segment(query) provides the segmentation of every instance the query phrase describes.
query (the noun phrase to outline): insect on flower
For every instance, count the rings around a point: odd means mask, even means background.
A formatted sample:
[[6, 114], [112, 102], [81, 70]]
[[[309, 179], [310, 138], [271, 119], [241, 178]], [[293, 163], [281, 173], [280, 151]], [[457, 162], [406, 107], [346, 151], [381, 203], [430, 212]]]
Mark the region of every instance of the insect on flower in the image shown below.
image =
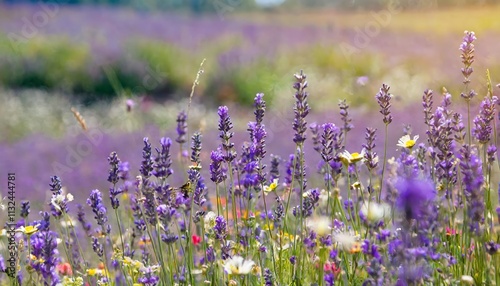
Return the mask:
[[[185, 199], [189, 198], [189, 194], [191, 191], [191, 182], [188, 181], [188, 182], [177, 188], [170, 188], [170, 191], [172, 191], [171, 195], [171, 199], [174, 200], [177, 194], [177, 193], [181, 193], [184, 199]], [[176, 191], [178, 192], [175, 192]]]

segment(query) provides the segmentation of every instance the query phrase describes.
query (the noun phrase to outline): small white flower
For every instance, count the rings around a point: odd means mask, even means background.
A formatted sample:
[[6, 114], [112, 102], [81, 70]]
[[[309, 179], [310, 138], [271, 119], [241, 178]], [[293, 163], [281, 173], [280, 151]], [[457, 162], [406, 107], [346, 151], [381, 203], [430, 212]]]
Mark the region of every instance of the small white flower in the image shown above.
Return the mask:
[[64, 193], [62, 193], [51, 197], [51, 204], [59, 211], [63, 211], [62, 206], [63, 203], [67, 203], [68, 202], [73, 201], [74, 198], [72, 194], [68, 193], [67, 195], [64, 195]]
[[272, 192], [275, 191], [278, 185], [278, 179], [274, 179], [272, 183], [268, 186], [264, 186], [263, 191], [264, 191], [264, 195], [267, 195]]
[[333, 239], [338, 245], [340, 249], [346, 251], [350, 251], [354, 248], [355, 248], [357, 244], [359, 244], [357, 237], [347, 232], [342, 232], [334, 235]]
[[255, 264], [256, 263], [251, 260], [244, 260], [244, 258], [236, 255], [226, 261], [223, 267], [224, 267], [225, 272], [229, 275], [243, 275], [247, 274], [251, 272], [252, 268]]
[[217, 216], [214, 212], [210, 211], [206, 214], [205, 215], [204, 220], [204, 224], [205, 230], [212, 230], [215, 226], [215, 220]]
[[473, 277], [472, 277], [468, 275], [462, 275], [461, 278], [461, 282], [463, 282], [465, 284], [470, 285], [474, 285], [474, 281]]
[[413, 148], [417, 141], [419, 137], [419, 135], [415, 135], [412, 140], [409, 134], [402, 136], [398, 141], [398, 142], [397, 146], [409, 149]]
[[331, 233], [330, 220], [328, 217], [324, 216], [310, 220], [307, 225], [311, 230], [312, 230], [319, 236], [324, 236], [330, 233]]
[[345, 150], [340, 154], [340, 158], [343, 163], [347, 165], [356, 163], [357, 162], [363, 160], [365, 152], [365, 149], [364, 149], [360, 152], [362, 153], [353, 152], [355, 153], [350, 153], [349, 151]]
[[379, 204], [375, 202], [365, 202], [361, 207], [360, 212], [366, 217], [368, 221], [373, 222], [377, 222], [382, 220], [389, 216], [391, 212], [389, 205], [385, 204]]
[[320, 206], [324, 207], [326, 206], [328, 202], [328, 198], [330, 197], [330, 192], [324, 189], [323, 188], [320, 192], [319, 198]]

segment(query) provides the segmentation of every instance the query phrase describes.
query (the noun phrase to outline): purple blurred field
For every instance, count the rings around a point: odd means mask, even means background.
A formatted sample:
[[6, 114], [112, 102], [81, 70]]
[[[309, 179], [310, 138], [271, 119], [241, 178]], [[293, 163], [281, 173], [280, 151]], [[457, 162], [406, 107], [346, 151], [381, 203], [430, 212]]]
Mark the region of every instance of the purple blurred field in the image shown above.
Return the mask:
[[[331, 18], [327, 23], [323, 22], [316, 24], [296, 22], [285, 24], [277, 20], [273, 21], [272, 14], [264, 15], [268, 21], [262, 22], [251, 17], [228, 14], [222, 18], [215, 15], [194, 17], [186, 15], [167, 13], [148, 13], [122, 9], [87, 7], [59, 7], [47, 24], [36, 29], [36, 36], [62, 36], [90, 46], [96, 63], [101, 65], [104, 61], [118, 57], [124, 53], [124, 47], [129, 41], [158, 40], [175, 44], [194, 53], [228, 36], [239, 36], [243, 42], [223, 53], [217, 61], [220, 66], [246, 63], [260, 57], [271, 57], [282, 50], [321, 44], [335, 47], [342, 43], [354, 44], [359, 30], [365, 23], [359, 23], [359, 26], [349, 27], [340, 24], [336, 13], [332, 11]], [[452, 75], [460, 68], [460, 62], [456, 60], [459, 53], [456, 39], [460, 37], [461, 33], [444, 35], [406, 31], [394, 31], [382, 28], [378, 34], [361, 47], [361, 52], [380, 54], [387, 58], [390, 63], [396, 64], [405, 59], [412, 58], [429, 63], [429, 65]], [[38, 6], [15, 6], [0, 6], [0, 32], [21, 34], [25, 24], [23, 17], [29, 19], [42, 9]], [[481, 43], [476, 50], [477, 60], [476, 67], [482, 69], [494, 60], [498, 60], [497, 52], [500, 48], [497, 32], [491, 31], [481, 35]]]
[[[158, 147], [160, 138], [166, 136], [175, 139], [175, 130], [160, 130], [155, 126], [140, 131], [131, 133], [104, 133], [97, 129], [90, 129], [88, 134], [94, 134], [97, 144], [91, 143], [89, 136], [82, 133], [75, 136], [66, 136], [62, 139], [54, 139], [38, 134], [30, 136], [18, 142], [0, 144], [0, 157], [3, 161], [0, 165], [0, 173], [15, 172], [17, 176], [17, 195], [18, 200], [29, 199], [34, 202], [46, 201], [50, 195], [49, 186], [51, 176], [58, 175], [69, 192], [75, 195], [76, 201], [82, 201], [87, 198], [91, 190], [96, 188], [104, 192], [108, 190], [107, 174], [109, 167], [107, 158], [112, 151], [116, 151], [121, 160], [130, 162], [131, 177], [139, 175], [144, 136], [148, 136], [153, 147]], [[287, 114], [268, 113], [264, 121], [268, 133], [267, 144], [267, 165], [271, 154], [278, 155], [285, 159], [294, 151], [292, 123], [293, 117], [292, 104]], [[423, 115], [420, 107], [404, 109], [395, 104], [399, 110], [394, 112], [394, 121], [389, 130], [389, 144], [388, 155], [397, 155], [396, 146], [397, 140], [401, 137], [405, 124], [412, 124], [413, 134], [419, 134], [423, 143], [426, 137], [422, 121]], [[376, 112], [362, 112], [354, 110], [351, 112], [354, 128], [348, 135], [348, 150], [352, 152], [360, 152], [365, 139], [365, 127], [376, 127], [381, 135], [384, 127], [380, 114]], [[203, 134], [202, 162], [207, 162], [210, 152], [216, 149], [220, 141], [216, 127], [217, 122], [207, 122], [206, 130]], [[314, 109], [309, 119], [309, 123], [316, 122], [320, 124], [331, 122], [341, 125], [340, 117], [337, 110], [323, 114], [315, 114]], [[179, 160], [179, 144], [173, 144], [174, 169], [178, 175], [170, 177], [173, 184], [182, 184], [183, 175], [179, 175]], [[238, 153], [243, 142], [249, 140], [246, 126], [235, 125], [235, 141]], [[319, 162], [320, 156], [312, 149], [311, 134], [308, 130], [308, 139], [306, 143], [306, 156], [309, 162]], [[252, 120], [252, 111], [244, 112], [230, 109], [230, 115], [235, 118]], [[383, 150], [383, 138], [378, 135], [376, 150], [381, 157]], [[320, 181], [313, 163], [308, 170], [309, 175]], [[205, 178], [209, 181], [208, 165], [203, 165]], [[90, 146], [89, 152], [80, 150], [86, 150], [85, 146]], [[286, 171], [283, 164], [281, 172]], [[190, 130], [191, 134], [196, 130]]]

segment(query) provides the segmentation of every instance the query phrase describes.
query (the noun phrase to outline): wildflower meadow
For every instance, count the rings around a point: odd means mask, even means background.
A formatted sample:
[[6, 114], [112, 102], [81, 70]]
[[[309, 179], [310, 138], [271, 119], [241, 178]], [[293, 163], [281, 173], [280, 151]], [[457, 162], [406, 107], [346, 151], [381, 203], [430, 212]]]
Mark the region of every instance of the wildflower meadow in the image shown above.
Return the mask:
[[[40, 213], [32, 211], [34, 201], [24, 200], [15, 203], [15, 215], [10, 216], [9, 194], [2, 202], [3, 212], [9, 216], [2, 231], [0, 265], [0, 285], [267, 285], [500, 285], [500, 205], [498, 201], [497, 112], [498, 98], [494, 95], [499, 87], [492, 83], [487, 71], [482, 90], [474, 90], [470, 84], [473, 72], [475, 33], [466, 31], [457, 53], [457, 62], [461, 60], [462, 93], [452, 95], [446, 89], [435, 91], [422, 87], [421, 107], [412, 109], [414, 122], [395, 122], [390, 82], [384, 83], [370, 101], [380, 111], [363, 126], [354, 126], [348, 97], [339, 103], [339, 109], [332, 111], [336, 122], [312, 122], [309, 89], [307, 70], [290, 71], [290, 84], [295, 92], [282, 104], [290, 107], [289, 137], [274, 137], [285, 156], [269, 153], [267, 145], [266, 117], [277, 116], [266, 112], [266, 94], [259, 93], [255, 95], [246, 134], [235, 137], [233, 110], [225, 105], [217, 108], [217, 130], [195, 129], [190, 126], [190, 105], [178, 113], [174, 137], [143, 138], [142, 149], [114, 152], [100, 159], [109, 163], [109, 172], [100, 175], [107, 188], [89, 189], [85, 195], [72, 193], [73, 186], [65, 184], [65, 175], [55, 174], [44, 182], [51, 192]], [[133, 165], [127, 161], [131, 153], [142, 154], [141, 164]], [[84, 115], [73, 109], [74, 116], [83, 129], [87, 128]], [[425, 130], [399, 127], [404, 123], [415, 125], [421, 120]], [[15, 174], [9, 176], [8, 192], [15, 189]], [[202, 74], [201, 68], [190, 93], [192, 97]], [[389, 131], [400, 132], [399, 140], [390, 140]], [[369, 126], [375, 122], [384, 128]], [[218, 147], [206, 151], [206, 145]]]

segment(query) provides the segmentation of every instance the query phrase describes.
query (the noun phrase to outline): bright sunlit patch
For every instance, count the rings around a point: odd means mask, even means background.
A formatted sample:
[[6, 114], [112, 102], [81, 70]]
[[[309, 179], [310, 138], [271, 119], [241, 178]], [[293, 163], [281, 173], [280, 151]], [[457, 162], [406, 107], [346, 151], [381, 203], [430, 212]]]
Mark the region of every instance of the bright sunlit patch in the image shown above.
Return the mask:
[[415, 135], [412, 140], [409, 134], [402, 136], [398, 141], [398, 142], [397, 146], [409, 149], [413, 148], [417, 141], [419, 137], [419, 135]]

